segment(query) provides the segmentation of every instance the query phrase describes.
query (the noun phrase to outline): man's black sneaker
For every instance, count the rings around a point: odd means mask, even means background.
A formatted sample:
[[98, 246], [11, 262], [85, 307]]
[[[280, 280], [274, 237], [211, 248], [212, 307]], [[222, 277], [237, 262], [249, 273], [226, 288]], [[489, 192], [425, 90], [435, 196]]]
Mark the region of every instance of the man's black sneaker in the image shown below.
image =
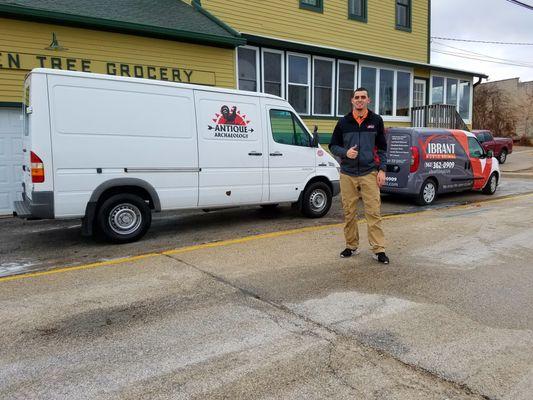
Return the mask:
[[381, 252], [374, 254], [373, 258], [379, 262], [385, 264], [389, 264], [389, 259], [384, 252]]
[[352, 257], [350, 256], [355, 255], [359, 254], [359, 250], [358, 249], [354, 249], [346, 248], [340, 253], [340, 257], [343, 258]]

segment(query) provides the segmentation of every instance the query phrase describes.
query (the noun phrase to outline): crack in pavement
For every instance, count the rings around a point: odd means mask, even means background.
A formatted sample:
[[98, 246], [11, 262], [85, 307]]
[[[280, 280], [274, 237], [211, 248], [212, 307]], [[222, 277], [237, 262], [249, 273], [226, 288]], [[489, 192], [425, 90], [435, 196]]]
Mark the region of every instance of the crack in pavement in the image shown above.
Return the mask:
[[[495, 398], [479, 393], [470, 388], [467, 384], [457, 382], [438, 375], [428, 370], [417, 365], [413, 365], [396, 358], [390, 354], [361, 342], [352, 336], [348, 336], [327, 325], [324, 325], [304, 315], [299, 314], [285, 305], [273, 301], [262, 297], [249, 289], [243, 288], [224, 278], [211, 272], [205, 270], [198, 266], [176, 257], [166, 254], [161, 254], [171, 259], [175, 262], [188, 266], [218, 282], [231, 287], [245, 295], [268, 305], [291, 316], [303, 321], [338, 338], [347, 340], [354, 343], [359, 347], [374, 352], [380, 357], [386, 357], [416, 373], [417, 373], [439, 382], [448, 384], [468, 396], [477, 396], [485, 400], [497, 400]], [[331, 374], [344, 385], [354, 390], [358, 391], [338, 375], [339, 371], [332, 367], [332, 364], [328, 362], [327, 368], [331, 368]], [[311, 336], [327, 341], [331, 347], [331, 356], [337, 345], [334, 340], [320, 335], [317, 332]], [[361, 355], [368, 361], [381, 370], [383, 368], [368, 357], [369, 356]], [[292, 333], [304, 336], [304, 331], [309, 337], [309, 330], [294, 332], [289, 330]], [[289, 329], [278, 324], [282, 328], [287, 330]]]

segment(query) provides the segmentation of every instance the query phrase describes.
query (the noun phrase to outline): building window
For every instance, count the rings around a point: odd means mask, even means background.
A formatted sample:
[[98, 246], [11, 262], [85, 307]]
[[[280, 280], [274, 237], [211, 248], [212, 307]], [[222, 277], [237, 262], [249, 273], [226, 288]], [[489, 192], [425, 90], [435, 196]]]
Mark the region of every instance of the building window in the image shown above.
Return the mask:
[[262, 70], [263, 74], [263, 92], [271, 94], [281, 97], [284, 97], [284, 54], [282, 51], [272, 50], [263, 50], [262, 52], [263, 58], [263, 66]]
[[431, 98], [431, 103], [434, 104], [443, 104], [444, 102], [444, 78], [440, 77], [433, 77], [432, 81]]
[[377, 112], [376, 105], [376, 87], [377, 69], [370, 67], [362, 67], [360, 75], [361, 75], [361, 82], [360, 86], [366, 88], [368, 91], [368, 95], [370, 99], [370, 102], [368, 106], [373, 111]]
[[471, 91], [471, 81], [460, 80], [459, 85], [459, 96], [458, 100], [459, 106], [459, 113], [461, 117], [466, 120], [471, 120], [470, 113]]
[[299, 114], [305, 115], [309, 115], [310, 107], [310, 56], [288, 53], [287, 58], [287, 68], [288, 72], [287, 89], [287, 98], [289, 102]]
[[364, 22], [368, 21], [367, 20], [367, 0], [348, 0], [348, 18]]
[[333, 116], [334, 96], [334, 60], [320, 57], [313, 57], [313, 115], [322, 116]]
[[300, 8], [303, 9], [319, 12], [323, 12], [323, 0], [300, 0]]
[[472, 87], [471, 82], [472, 81], [448, 77], [432, 76], [431, 83], [431, 104], [443, 104], [454, 105], [462, 118], [467, 121], [471, 121], [471, 93]]
[[368, 91], [371, 102], [368, 107], [388, 120], [408, 121], [410, 117], [410, 110], [412, 102], [412, 97], [413, 77], [412, 72], [396, 69], [390, 67], [368, 66], [362, 66], [360, 70], [360, 86], [365, 87]]
[[458, 83], [457, 79], [453, 79], [449, 78], [446, 81], [446, 104], [452, 105], [456, 105], [457, 101], [457, 87]]
[[382, 69], [381, 68], [379, 76], [380, 76], [379, 83], [379, 113], [383, 116], [393, 116], [393, 104], [394, 82], [394, 71], [390, 70]]
[[396, 88], [396, 116], [403, 116], [408, 117], [409, 115], [410, 98], [411, 78], [411, 74], [406, 72], [397, 71]]
[[258, 48], [244, 46], [238, 48], [237, 54], [238, 60], [237, 66], [238, 70], [238, 88], [241, 90], [253, 91], [255, 92], [259, 91], [259, 67], [259, 53]]
[[341, 116], [350, 112], [352, 108], [351, 99], [353, 91], [356, 87], [357, 81], [357, 64], [352, 62], [344, 61], [338, 61], [337, 84], [337, 116]]
[[396, 29], [411, 31], [411, 0], [396, 0]]

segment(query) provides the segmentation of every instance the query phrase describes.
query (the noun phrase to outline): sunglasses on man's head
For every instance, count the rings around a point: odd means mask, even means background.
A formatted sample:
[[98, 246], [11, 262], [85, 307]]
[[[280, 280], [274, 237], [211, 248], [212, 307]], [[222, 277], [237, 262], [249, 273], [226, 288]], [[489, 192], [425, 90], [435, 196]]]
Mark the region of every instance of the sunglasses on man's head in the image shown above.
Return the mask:
[[361, 99], [363, 100], [367, 98], [368, 97], [364, 95], [358, 96], [357, 95], [352, 97], [357, 100]]

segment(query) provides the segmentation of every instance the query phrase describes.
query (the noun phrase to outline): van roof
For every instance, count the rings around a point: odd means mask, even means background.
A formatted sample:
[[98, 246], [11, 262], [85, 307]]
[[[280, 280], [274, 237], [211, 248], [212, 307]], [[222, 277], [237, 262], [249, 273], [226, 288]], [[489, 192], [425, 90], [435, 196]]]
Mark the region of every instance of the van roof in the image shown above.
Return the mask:
[[101, 79], [115, 81], [122, 81], [146, 84], [152, 85], [176, 87], [221, 93], [229, 93], [233, 94], [268, 98], [285, 101], [285, 99], [274, 95], [258, 92], [253, 92], [227, 88], [223, 88], [203, 85], [165, 81], [142, 78], [124, 77], [104, 74], [73, 71], [68, 71], [56, 69], [42, 68], [35, 68], [27, 75], [36, 74], [42, 74], [53, 75], [68, 76], [92, 79]]
[[416, 127], [392, 127], [387, 129], [389, 131], [409, 133], [413, 133], [413, 132], [418, 134], [423, 133], [446, 134], [450, 133], [453, 131], [459, 131], [470, 137], [476, 137], [473, 133], [468, 131], [457, 129], [438, 128]]

